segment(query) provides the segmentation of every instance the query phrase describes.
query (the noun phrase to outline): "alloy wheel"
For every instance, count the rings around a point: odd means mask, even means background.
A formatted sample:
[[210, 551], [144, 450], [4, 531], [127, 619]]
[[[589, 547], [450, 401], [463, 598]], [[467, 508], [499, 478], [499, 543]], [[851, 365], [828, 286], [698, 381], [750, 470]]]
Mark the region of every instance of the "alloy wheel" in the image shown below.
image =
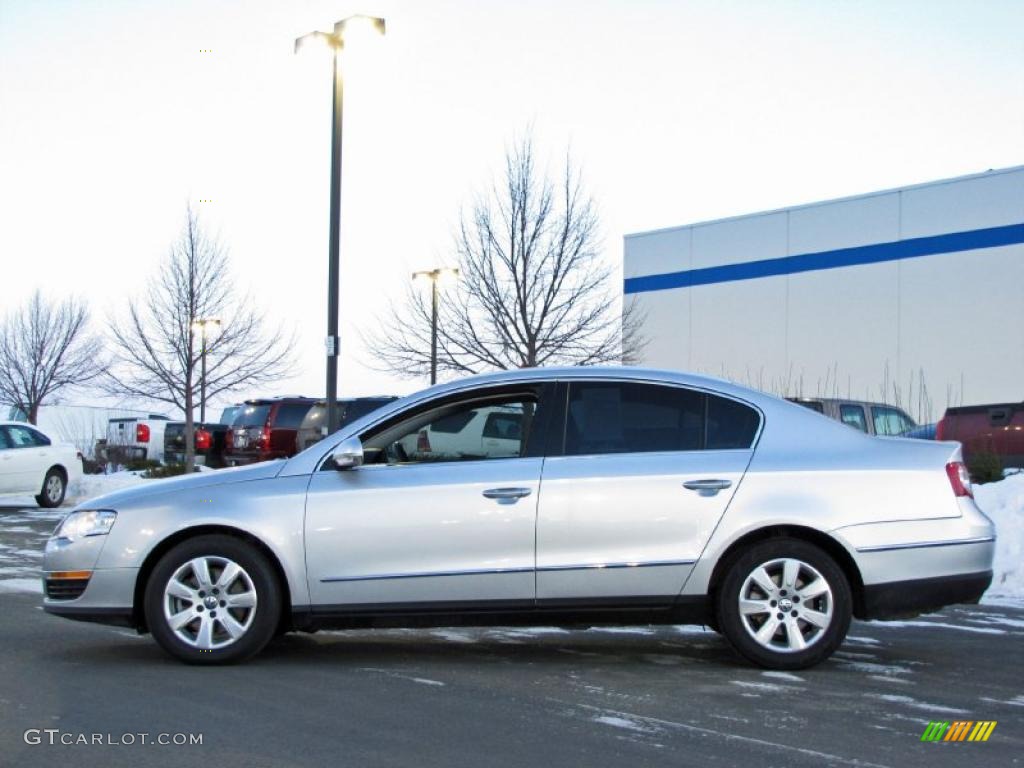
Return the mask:
[[794, 558], [777, 558], [763, 563], [752, 570], [744, 581], [738, 597], [740, 619], [748, 634], [761, 646], [774, 652], [795, 653], [811, 647], [824, 636], [832, 621], [834, 608], [832, 587], [819, 571], [804, 561]]
[[242, 638], [251, 626], [256, 615], [258, 600], [253, 580], [242, 566], [228, 558], [219, 556], [201, 556], [188, 560], [176, 569], [164, 588], [164, 616], [169, 627], [183, 643], [200, 650], [211, 650], [227, 647]]

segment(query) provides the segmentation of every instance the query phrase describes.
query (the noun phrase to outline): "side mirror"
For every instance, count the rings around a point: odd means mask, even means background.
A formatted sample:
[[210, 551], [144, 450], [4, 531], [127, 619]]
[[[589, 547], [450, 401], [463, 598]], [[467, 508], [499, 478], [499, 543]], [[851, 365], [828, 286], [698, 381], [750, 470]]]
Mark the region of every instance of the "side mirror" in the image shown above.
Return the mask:
[[331, 457], [337, 470], [350, 470], [358, 467], [363, 464], [364, 458], [363, 448], [361, 442], [358, 437], [349, 437], [340, 443], [333, 451]]

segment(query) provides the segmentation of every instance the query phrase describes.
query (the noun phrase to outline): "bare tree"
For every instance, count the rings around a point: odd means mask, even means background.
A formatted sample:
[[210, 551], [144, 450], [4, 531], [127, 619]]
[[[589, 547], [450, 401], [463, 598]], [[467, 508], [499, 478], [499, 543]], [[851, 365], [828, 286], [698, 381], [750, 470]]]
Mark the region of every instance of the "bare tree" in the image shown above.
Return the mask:
[[89, 313], [86, 303], [72, 297], [59, 302], [49, 301], [37, 290], [25, 305], [7, 315], [0, 327], [0, 399], [8, 401], [28, 415], [30, 423], [36, 424], [39, 406], [49, 398], [56, 398], [61, 390], [90, 382], [97, 377], [102, 369], [102, 347], [100, 341], [88, 331]]
[[197, 320], [220, 319], [220, 335], [207, 344], [206, 399], [235, 390], [274, 381], [289, 372], [291, 364], [290, 343], [279, 330], [266, 334], [263, 316], [252, 309], [252, 301], [236, 293], [225, 248], [204, 232], [196, 214], [189, 207], [183, 231], [149, 285], [143, 301], [131, 301], [126, 319], [110, 321], [114, 361], [103, 383], [109, 394], [168, 403], [184, 412], [186, 424], [186, 469], [191, 470], [194, 464], [194, 422], [193, 411], [200, 385], [199, 374], [201, 344], [196, 327]]
[[[594, 203], [583, 191], [579, 174], [568, 159], [556, 183], [536, 167], [532, 142], [529, 136], [507, 151], [504, 174], [488, 195], [480, 197], [462, 217], [455, 235], [454, 249], [460, 272], [458, 282], [444, 294], [438, 314], [438, 370], [459, 374], [492, 370], [557, 365], [591, 365], [614, 362], [634, 363], [645, 344], [639, 332], [642, 318], [634, 303], [627, 303], [619, 313], [619, 291], [612, 284], [613, 272], [601, 259], [598, 219]], [[380, 367], [405, 376], [423, 376], [431, 370], [431, 301], [421, 293], [410, 289], [402, 306], [393, 306], [369, 341]]]

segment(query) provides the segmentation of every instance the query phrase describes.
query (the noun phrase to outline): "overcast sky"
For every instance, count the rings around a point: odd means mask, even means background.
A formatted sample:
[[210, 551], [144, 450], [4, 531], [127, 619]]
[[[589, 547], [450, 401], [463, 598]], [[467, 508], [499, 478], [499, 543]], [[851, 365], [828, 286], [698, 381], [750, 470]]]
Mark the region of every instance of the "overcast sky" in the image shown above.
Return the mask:
[[22, 301], [38, 286], [54, 298], [73, 293], [89, 299], [99, 328], [136, 298], [180, 229], [189, 200], [230, 250], [238, 286], [276, 323], [298, 334], [296, 372], [275, 393], [323, 393], [330, 109], [330, 64], [318, 55], [293, 55], [293, 38], [357, 12], [387, 17], [387, 37], [347, 69], [342, 227], [342, 395], [408, 392], [422, 385], [370, 370], [357, 330], [371, 328], [390, 300], [401, 298], [411, 271], [451, 262], [451, 233], [461, 208], [495, 176], [507, 144], [531, 125], [540, 149], [555, 167], [569, 146], [601, 211], [608, 262], [620, 268], [624, 234], [1024, 163], [1024, 3], [1019, 0], [750, 2], [623, 0], [329, 1], [123, 0], [0, 0], [0, 253], [4, 310]]

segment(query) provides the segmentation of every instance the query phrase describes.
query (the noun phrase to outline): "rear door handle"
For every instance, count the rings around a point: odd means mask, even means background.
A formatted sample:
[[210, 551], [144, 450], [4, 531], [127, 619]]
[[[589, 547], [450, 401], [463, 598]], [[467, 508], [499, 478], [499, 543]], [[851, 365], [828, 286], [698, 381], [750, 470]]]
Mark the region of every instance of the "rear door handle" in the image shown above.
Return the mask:
[[682, 486], [689, 490], [696, 491], [702, 496], [714, 496], [720, 491], [730, 488], [732, 484], [730, 480], [720, 479], [699, 479], [701, 480], [685, 481]]
[[483, 496], [489, 499], [512, 501], [530, 495], [532, 489], [517, 487], [503, 487], [488, 489], [483, 491]]

